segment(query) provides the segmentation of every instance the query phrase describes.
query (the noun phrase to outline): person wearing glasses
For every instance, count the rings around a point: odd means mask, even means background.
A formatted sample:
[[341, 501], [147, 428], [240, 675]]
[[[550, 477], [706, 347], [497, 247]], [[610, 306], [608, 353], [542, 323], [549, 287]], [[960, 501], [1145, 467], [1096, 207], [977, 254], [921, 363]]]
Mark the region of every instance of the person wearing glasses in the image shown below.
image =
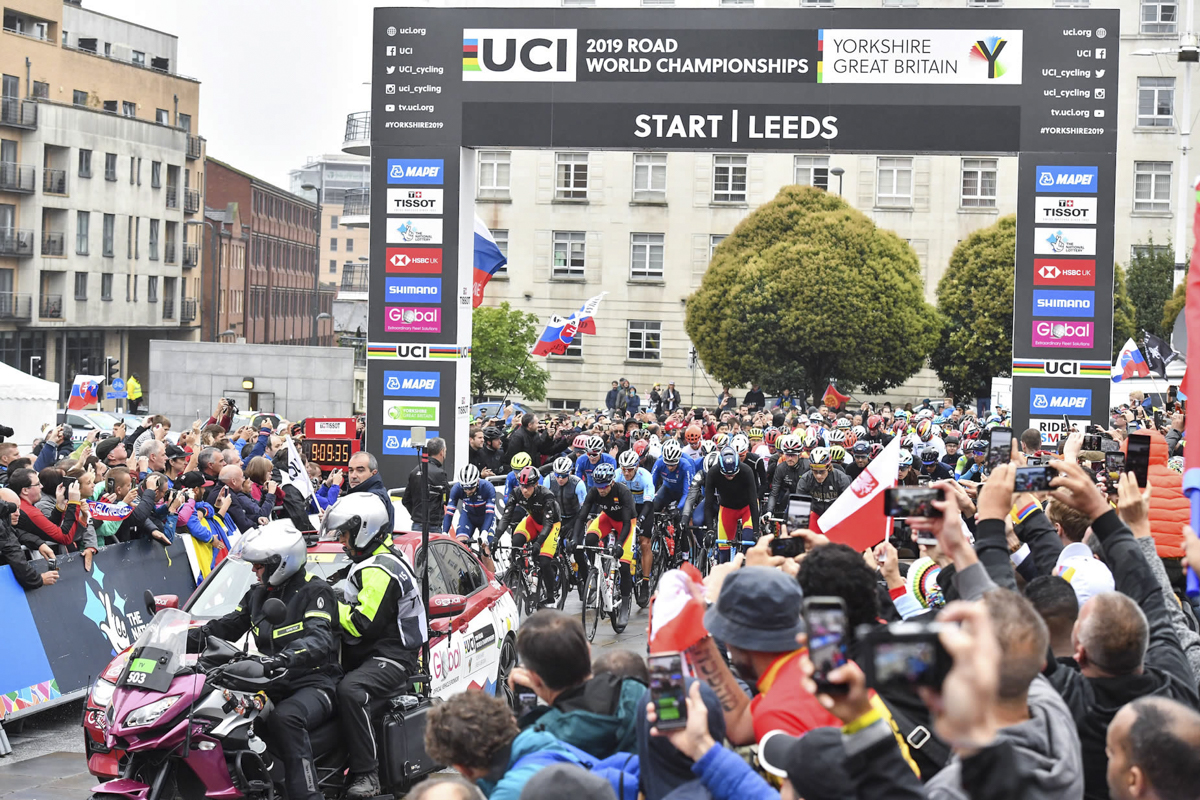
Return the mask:
[[812, 497], [811, 513], [815, 515], [823, 514], [850, 484], [852, 479], [844, 472], [832, 468], [832, 456], [828, 448], [816, 447], [810, 453], [810, 470], [798, 479], [795, 492]]

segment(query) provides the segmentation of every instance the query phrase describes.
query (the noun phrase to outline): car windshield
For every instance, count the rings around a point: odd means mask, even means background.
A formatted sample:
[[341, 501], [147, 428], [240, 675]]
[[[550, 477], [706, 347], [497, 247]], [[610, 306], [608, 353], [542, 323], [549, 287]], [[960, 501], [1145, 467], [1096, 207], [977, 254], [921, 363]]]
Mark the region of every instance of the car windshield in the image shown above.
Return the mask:
[[[256, 579], [248, 562], [226, 558], [190, 602], [188, 610], [195, 618], [205, 620], [220, 617], [233, 611]], [[343, 551], [313, 552], [308, 553], [307, 568], [311, 574], [326, 580], [349, 564], [349, 559]]]

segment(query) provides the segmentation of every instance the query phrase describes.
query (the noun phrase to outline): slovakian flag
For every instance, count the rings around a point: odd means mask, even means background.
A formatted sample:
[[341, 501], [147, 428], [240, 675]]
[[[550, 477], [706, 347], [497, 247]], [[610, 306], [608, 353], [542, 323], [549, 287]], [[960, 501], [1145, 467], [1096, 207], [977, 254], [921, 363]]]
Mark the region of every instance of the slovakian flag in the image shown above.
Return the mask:
[[822, 398], [823, 404], [831, 408], [839, 408], [851, 399], [850, 396], [841, 394], [837, 389], [834, 383], [831, 380]]
[[1149, 377], [1150, 369], [1141, 352], [1131, 337], [1120, 350], [1116, 362], [1111, 371], [1111, 381], [1116, 383], [1128, 378], [1137, 377]]
[[578, 329], [573, 317], [569, 318], [564, 318], [558, 315], [553, 315], [532, 349], [530, 354], [543, 356], [564, 354], [576, 335]]
[[687, 649], [708, 636], [703, 622], [706, 609], [703, 579], [696, 567], [686, 562], [681, 568], [667, 571], [661, 577], [650, 613], [649, 632], [649, 653], [679, 652]]
[[67, 406], [68, 409], [76, 410], [83, 409], [89, 406], [98, 404], [100, 384], [104, 380], [104, 376], [86, 375], [76, 375], [72, 387]]
[[503, 254], [486, 224], [476, 215], [474, 219], [474, 259], [473, 288], [473, 308], [479, 307], [482, 301], [484, 288], [490, 279], [499, 269], [507, 264], [507, 259]]
[[575, 320], [579, 332], [585, 334], [596, 335], [596, 328], [594, 318], [600, 303], [607, 292], [602, 293], [587, 300], [573, 316]]
[[883, 490], [897, 486], [901, 437], [895, 437], [883, 450], [819, 518], [820, 529], [832, 542], [846, 544], [860, 552], [885, 540], [891, 535], [892, 519], [884, 514]]

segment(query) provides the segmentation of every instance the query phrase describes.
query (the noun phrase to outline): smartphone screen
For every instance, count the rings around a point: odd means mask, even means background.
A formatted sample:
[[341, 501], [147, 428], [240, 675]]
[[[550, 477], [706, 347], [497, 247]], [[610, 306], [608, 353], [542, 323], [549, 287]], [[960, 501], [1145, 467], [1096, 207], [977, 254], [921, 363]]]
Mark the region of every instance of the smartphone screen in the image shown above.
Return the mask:
[[650, 655], [647, 660], [650, 677], [651, 700], [655, 703], [657, 720], [655, 725], [660, 731], [686, 728], [687, 720], [686, 692], [683, 673], [682, 654], [678, 652]]
[[1104, 468], [1111, 479], [1117, 479], [1120, 473], [1125, 471], [1126, 458], [1124, 453], [1116, 452], [1110, 452], [1105, 454], [1105, 464]]
[[1011, 429], [998, 427], [991, 430], [987, 464], [989, 471], [1010, 460], [1011, 454], [1012, 433]]
[[791, 495], [788, 502], [787, 519], [787, 525], [790, 530], [808, 527], [810, 521], [812, 497], [804, 495]]
[[1015, 476], [1014, 492], [1043, 492], [1049, 490], [1049, 482], [1054, 475], [1048, 466], [1027, 466], [1017, 468]]
[[518, 685], [513, 688], [515, 688], [517, 704], [516, 717], [520, 720], [535, 709], [538, 704], [538, 698], [535, 692], [527, 687]]
[[1149, 465], [1151, 442], [1150, 436], [1140, 434], [1129, 436], [1127, 440], [1127, 448], [1125, 460], [1125, 470], [1134, 474], [1140, 488], [1145, 488], [1146, 484]]
[[774, 556], [781, 556], [785, 558], [794, 558], [805, 552], [805, 543], [804, 539], [797, 537], [791, 537], [789, 538], [777, 538], [772, 541], [771, 546], [771, 554]]
[[919, 487], [897, 487], [886, 489], [884, 495], [885, 515], [891, 517], [925, 517], [934, 518], [941, 517], [942, 513], [934, 506], [932, 501], [936, 500], [940, 501], [944, 500], [944, 491], [939, 488]]
[[827, 676], [830, 672], [846, 663], [847, 659], [843, 647], [847, 623], [846, 611], [844, 601], [837, 597], [815, 597], [804, 600], [803, 611], [808, 640], [809, 655], [814, 667], [813, 679], [819, 691], [826, 693], [844, 692], [849, 687], [829, 683]]

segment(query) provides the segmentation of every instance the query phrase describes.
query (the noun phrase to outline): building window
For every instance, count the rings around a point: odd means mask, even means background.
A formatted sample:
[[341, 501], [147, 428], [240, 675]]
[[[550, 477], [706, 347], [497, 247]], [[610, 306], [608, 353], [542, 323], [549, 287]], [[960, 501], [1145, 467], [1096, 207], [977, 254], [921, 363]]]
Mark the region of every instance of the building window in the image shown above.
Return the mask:
[[147, 294], [148, 302], [154, 303], [158, 302], [158, 284], [159, 278], [156, 276], [148, 276]]
[[582, 343], [583, 335], [577, 332], [568, 346], [565, 351], [561, 356], [553, 356], [564, 358], [582, 358]]
[[630, 278], [634, 280], [661, 280], [663, 276], [665, 234], [660, 233], [631, 233]]
[[131, 216], [127, 218], [127, 258], [132, 259], [134, 255], [134, 230], [135, 218]]
[[103, 228], [102, 255], [110, 258], [114, 256], [115, 214], [104, 214], [103, 223]]
[[588, 153], [561, 153], [556, 153], [556, 189], [555, 200], [588, 200]]
[[912, 158], [878, 158], [877, 163], [877, 190], [876, 205], [883, 207], [912, 207]]
[[1174, 77], [1139, 77], [1138, 84], [1137, 126], [1142, 127], [1173, 127], [1173, 101], [1175, 82]]
[[511, 156], [510, 151], [489, 150], [480, 150], [478, 157], [478, 180], [477, 197], [482, 198], [508, 198], [510, 194]]
[[113, 273], [102, 273], [101, 299], [107, 301], [112, 301]]
[[137, 173], [137, 161], [136, 157], [132, 156], [130, 158], [130, 170], [129, 181], [130, 185], [135, 184]]
[[633, 200], [643, 202], [666, 202], [667, 153], [635, 153], [633, 157], [634, 163], [633, 188]]
[[76, 300], [83, 301], [87, 300], [88, 272], [76, 272], [74, 279], [74, 296]]
[[[550, 411], [573, 412], [581, 409], [581, 400], [556, 399], [548, 399], [548, 406]], [[672, 3], [659, 2], [649, 3], [643, 0], [643, 5], [668, 5]]]
[[661, 356], [661, 321], [648, 321], [630, 320], [627, 324], [627, 359], [632, 360], [659, 360]]
[[748, 158], [744, 155], [719, 155], [713, 155], [713, 203], [747, 203], [747, 166]]
[[1174, 34], [1177, 29], [1177, 3], [1172, 0], [1142, 0], [1141, 7], [1141, 32], [1145, 34]]
[[1136, 244], [1131, 246], [1131, 259], [1151, 259], [1171, 253], [1172, 247], [1168, 245], [1156, 245]]
[[794, 184], [812, 186], [824, 190], [828, 190], [829, 174], [829, 156], [808, 156], [796, 155], [794, 159]]
[[720, 0], [720, 7], [752, 7], [754, 4], [754, 0]]
[[76, 106], [86, 107], [88, 103], [88, 95], [87, 91], [75, 90], [73, 92], [73, 104]]
[[87, 149], [80, 149], [78, 156], [78, 176], [84, 178], [91, 178], [91, 161], [92, 151]]
[[108, 113], [116, 114], [118, 110], [118, 101], [114, 100], [105, 100], [102, 104], [103, 110]]
[[149, 223], [149, 256], [150, 260], [158, 260], [159, 256], [159, 235], [160, 221], [157, 219], [151, 219]]
[[801, 7], [819, 7], [832, 8], [834, 5], [834, 0], [801, 0]]
[[329, 263], [329, 269], [328, 267], [329, 274], [337, 274], [337, 264], [336, 260], [329, 260], [328, 265]]
[[996, 207], [997, 181], [997, 159], [962, 159], [961, 206], [965, 208], [976, 207], [992, 208]]
[[727, 236], [726, 234], [710, 234], [710, 247], [709, 260], [711, 261], [717, 247]]
[[330, 238], [329, 240], [330, 252], [338, 252], [338, 238]]
[[354, 251], [354, 240], [351, 238], [347, 238], [345, 242], [345, 252], [349, 253]]
[[1172, 162], [1140, 162], [1135, 162], [1135, 186], [1134, 211], [1151, 212], [1170, 212]]
[[191, 118], [189, 114], [183, 114], [181, 113], [177, 115], [178, 127], [186, 132], [191, 133]]
[[1002, 0], [967, 0], [966, 7], [973, 8], [998, 8], [1003, 6]]
[[918, 0], [883, 0], [883, 7], [905, 7], [909, 8], [918, 6]]
[[553, 235], [553, 258], [552, 277], [563, 278], [580, 278], [584, 277], [586, 254], [586, 234], [582, 232], [573, 232], [555, 231]]
[[331, 221], [330, 230], [337, 230], [339, 222], [339, 215], [331, 215], [330, 219]]
[[117, 164], [117, 155], [114, 153], [105, 153], [105, 178], [109, 181], [117, 181], [117, 176], [116, 172]]
[[33, 81], [33, 97], [40, 99], [49, 99], [49, 83], [38, 81]]
[[1087, 8], [1089, 5], [1089, 0], [1053, 0], [1053, 6], [1057, 8]]
[[166, 277], [163, 279], [164, 287], [164, 298], [166, 302], [164, 305], [164, 319], [170, 319], [174, 318], [174, 309], [176, 294], [176, 278], [172, 277]]
[[135, 51], [132, 52], [131, 62], [136, 65], [143, 66], [145, 65], [145, 53], [140, 51]]
[[151, 184], [151, 188], [161, 188], [162, 172], [162, 162], [156, 161], [152, 161]]
[[169, 125], [169, 121], [170, 113], [168, 109], [156, 108], [156, 113], [155, 120], [157, 124], [164, 125]]
[[122, 101], [122, 114], [127, 117], [136, 117], [136, 103], [128, 101]]
[[[502, 255], [507, 259], [508, 255], [508, 243], [509, 231], [506, 229], [489, 229]], [[507, 262], [496, 271], [495, 275], [507, 275]]]
[[76, 251], [78, 255], [88, 255], [89, 247], [90, 212], [84, 211], [77, 211], [77, 238]]

